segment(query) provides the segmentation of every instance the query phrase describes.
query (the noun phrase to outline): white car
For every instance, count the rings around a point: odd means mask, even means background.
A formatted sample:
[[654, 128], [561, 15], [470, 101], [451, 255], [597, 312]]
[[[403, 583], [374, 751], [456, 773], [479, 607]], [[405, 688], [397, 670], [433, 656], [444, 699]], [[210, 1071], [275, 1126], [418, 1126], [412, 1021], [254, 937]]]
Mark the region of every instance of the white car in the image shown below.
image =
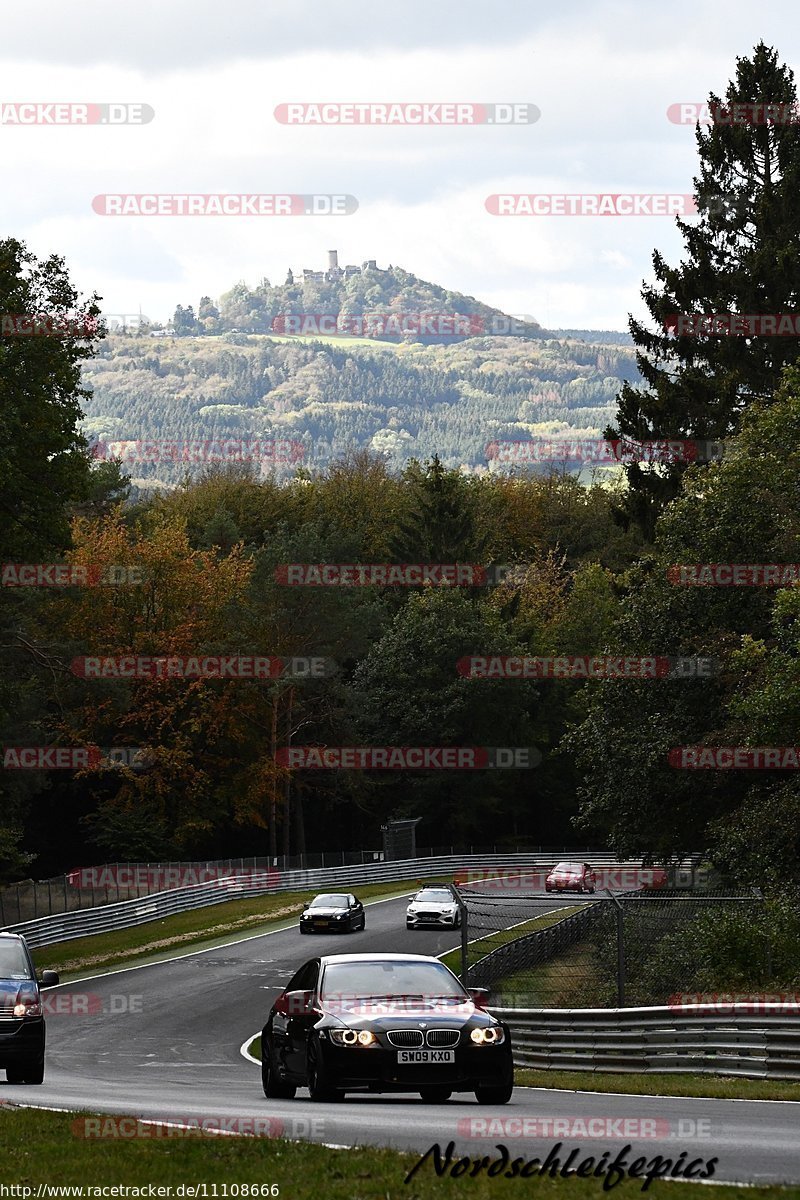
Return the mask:
[[456, 928], [460, 926], [460, 917], [459, 906], [453, 893], [448, 886], [428, 886], [421, 889], [413, 898], [407, 908], [406, 919], [406, 929], [413, 929], [424, 925], [443, 928]]

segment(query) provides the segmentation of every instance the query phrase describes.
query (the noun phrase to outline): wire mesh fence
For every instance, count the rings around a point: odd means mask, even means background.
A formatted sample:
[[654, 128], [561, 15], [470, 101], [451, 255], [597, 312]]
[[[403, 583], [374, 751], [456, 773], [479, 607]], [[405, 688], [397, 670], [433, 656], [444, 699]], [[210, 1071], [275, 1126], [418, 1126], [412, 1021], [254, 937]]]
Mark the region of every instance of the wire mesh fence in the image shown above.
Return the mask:
[[[109, 863], [77, 869], [60, 876], [37, 881], [31, 879], [0, 886], [0, 928], [48, 916], [134, 899], [175, 888], [188, 887], [215, 879], [268, 871], [286, 872], [378, 864], [387, 860], [383, 849], [344, 851], [336, 850], [313, 852], [291, 856], [256, 856], [197, 861], [143, 862]], [[416, 859], [462, 854], [467, 858], [479, 854], [498, 854], [498, 847], [449, 847], [417, 848]], [[517, 854], [556, 854], [560, 852], [539, 847], [507, 852], [512, 859]], [[612, 859], [611, 853], [599, 852], [601, 858]]]
[[[689, 992], [697, 1000], [697, 976], [693, 957], [695, 945], [713, 940], [713, 930], [734, 913], [754, 926], [765, 911], [762, 896], [752, 892], [731, 893], [706, 888], [642, 888], [619, 892], [604, 889], [593, 894], [555, 897], [533, 891], [489, 894], [478, 889], [460, 888], [467, 914], [460, 951], [447, 961], [462, 973], [465, 953], [468, 985], [488, 988], [490, 1005], [505, 1008], [596, 1008], [689, 1003]], [[770, 979], [769, 939], [756, 940], [756, 961], [750, 961], [751, 979]]]

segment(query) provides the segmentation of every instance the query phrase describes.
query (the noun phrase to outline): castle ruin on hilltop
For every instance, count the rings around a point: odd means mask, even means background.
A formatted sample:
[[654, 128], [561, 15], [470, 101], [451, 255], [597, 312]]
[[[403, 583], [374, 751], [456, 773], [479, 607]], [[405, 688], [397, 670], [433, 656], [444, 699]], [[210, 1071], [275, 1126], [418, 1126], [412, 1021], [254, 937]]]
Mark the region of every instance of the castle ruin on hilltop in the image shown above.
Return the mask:
[[292, 286], [296, 283], [312, 283], [333, 282], [372, 272], [383, 272], [377, 267], [375, 259], [364, 261], [360, 268], [356, 265], [347, 265], [343, 268], [338, 265], [338, 250], [328, 250], [328, 271], [317, 271], [303, 268], [302, 279], [296, 279], [291, 269], [287, 272], [286, 285]]

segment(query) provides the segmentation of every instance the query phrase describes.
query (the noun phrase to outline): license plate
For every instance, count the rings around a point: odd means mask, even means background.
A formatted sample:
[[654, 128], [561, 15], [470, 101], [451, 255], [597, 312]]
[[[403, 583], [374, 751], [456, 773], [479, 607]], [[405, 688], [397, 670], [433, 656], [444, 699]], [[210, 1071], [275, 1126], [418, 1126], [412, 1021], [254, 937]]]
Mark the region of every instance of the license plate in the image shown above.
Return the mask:
[[325, 920], [320, 920], [318, 919], [313, 921], [313, 925], [316, 927], [324, 927], [328, 925], [328, 922]]
[[398, 1050], [398, 1064], [412, 1064], [454, 1063], [455, 1059], [455, 1050], [408, 1050]]

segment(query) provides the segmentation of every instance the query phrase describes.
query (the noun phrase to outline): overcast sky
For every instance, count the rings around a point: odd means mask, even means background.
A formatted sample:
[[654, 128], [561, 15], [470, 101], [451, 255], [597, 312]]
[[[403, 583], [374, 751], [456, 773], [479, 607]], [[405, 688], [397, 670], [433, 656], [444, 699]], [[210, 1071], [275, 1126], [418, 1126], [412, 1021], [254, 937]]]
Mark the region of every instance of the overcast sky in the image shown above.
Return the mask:
[[[100, 292], [105, 313], [137, 312], [166, 321], [177, 303], [196, 304], [202, 293], [216, 297], [237, 281], [284, 280], [287, 267], [323, 269], [328, 248], [339, 248], [340, 262], [392, 264], [515, 314], [531, 314], [545, 326], [624, 329], [629, 311], [640, 313], [639, 288], [649, 274], [653, 247], [677, 260], [682, 244], [671, 217], [494, 217], [483, 204], [492, 193], [690, 193], [697, 162], [693, 127], [668, 121], [668, 105], [723, 93], [736, 64], [762, 38], [794, 69], [800, 57], [796, 0], [759, 5], [739, 0], [673, 0], [668, 4], [522, 0], [505, 6], [474, 0], [406, 0], [401, 4], [327, 4], [320, 0], [134, 0], [40, 0], [3, 7], [0, 102], [127, 102], [151, 105], [156, 117], [145, 126], [0, 126], [2, 235], [20, 237], [38, 255], [63, 254], [80, 289]], [[279, 124], [272, 113], [281, 102], [432, 101], [529, 102], [542, 110], [538, 123], [509, 127], [311, 127]], [[358, 212], [341, 217], [108, 217], [92, 211], [97, 193], [225, 193], [345, 193], [358, 197]]]

